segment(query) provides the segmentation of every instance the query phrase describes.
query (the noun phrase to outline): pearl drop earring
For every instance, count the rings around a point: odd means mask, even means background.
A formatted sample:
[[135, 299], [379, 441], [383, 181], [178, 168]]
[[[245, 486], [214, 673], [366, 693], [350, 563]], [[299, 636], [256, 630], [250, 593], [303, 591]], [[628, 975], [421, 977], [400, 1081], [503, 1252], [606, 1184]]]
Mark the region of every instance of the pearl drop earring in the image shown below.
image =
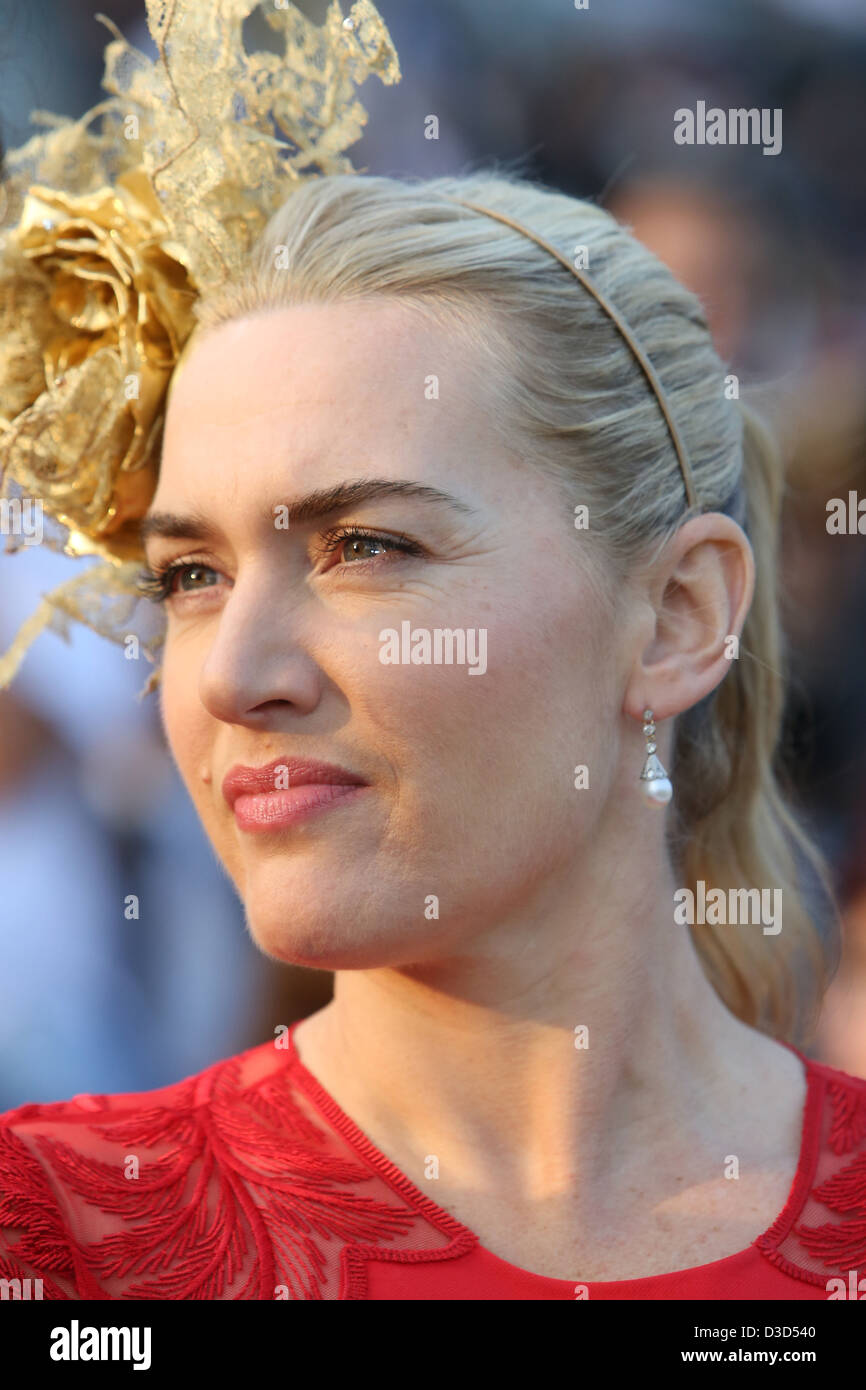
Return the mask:
[[644, 797], [648, 804], [661, 806], [666, 805], [672, 798], [672, 784], [666, 771], [656, 754], [655, 727], [652, 709], [645, 709], [643, 713], [643, 733], [646, 739], [647, 757], [640, 778]]

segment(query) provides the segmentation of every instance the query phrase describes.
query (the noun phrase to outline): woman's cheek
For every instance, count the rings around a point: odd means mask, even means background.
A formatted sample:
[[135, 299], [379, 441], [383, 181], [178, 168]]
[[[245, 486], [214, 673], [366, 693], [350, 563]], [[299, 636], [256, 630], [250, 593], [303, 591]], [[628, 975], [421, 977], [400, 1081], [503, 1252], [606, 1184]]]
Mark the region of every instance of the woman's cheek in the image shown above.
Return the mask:
[[180, 662], [169, 657], [163, 664], [160, 684], [161, 690], [160, 712], [164, 732], [169, 748], [183, 781], [197, 805], [201, 803], [206, 784], [202, 774], [208, 770], [213, 776], [209, 731], [214, 722], [207, 714], [197, 695], [197, 683], [193, 673], [184, 669]]

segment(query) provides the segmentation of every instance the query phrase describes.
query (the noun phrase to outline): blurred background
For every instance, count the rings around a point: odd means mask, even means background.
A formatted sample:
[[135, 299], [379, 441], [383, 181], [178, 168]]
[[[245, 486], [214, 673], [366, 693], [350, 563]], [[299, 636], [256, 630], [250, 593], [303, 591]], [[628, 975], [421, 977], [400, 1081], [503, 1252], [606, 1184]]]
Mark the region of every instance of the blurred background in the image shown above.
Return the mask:
[[[500, 162], [608, 208], [702, 297], [720, 353], [776, 424], [790, 465], [783, 538], [782, 584], [792, 672], [783, 757], [797, 800], [832, 865], [844, 926], [842, 964], [827, 997], [812, 1056], [866, 1077], [866, 508], [860, 534], [829, 535], [826, 504], [833, 497], [866, 499], [866, 5], [863, 0], [590, 0], [587, 8], [561, 0], [378, 0], [400, 56], [404, 80], [392, 89], [371, 80], [359, 93], [371, 117], [365, 135], [350, 153], [356, 169], [379, 174], [435, 176]], [[33, 646], [11, 691], [0, 695], [0, 1109], [87, 1092], [134, 1091], [163, 1085], [273, 1035], [274, 1027], [310, 1013], [330, 997], [330, 976], [265, 960], [248, 938], [239, 901], [206, 840], [163, 743], [155, 696], [135, 700], [146, 676], [113, 645], [73, 625], [71, 648], [50, 632]], [[153, 56], [142, 0], [0, 0], [0, 140], [7, 151], [28, 139], [33, 108], [76, 118], [100, 99], [106, 28], [93, 17], [98, 7], [136, 47]], [[673, 138], [675, 110], [707, 106], [782, 109], [782, 150], [766, 156], [759, 145], [677, 145]], [[47, 592], [82, 562], [32, 546], [0, 560], [0, 651]], [[248, 48], [271, 46], [271, 35], [257, 14], [244, 27]], [[299, 9], [320, 23], [326, 0], [301, 0]], [[139, 895], [140, 917], [126, 921], [123, 902], [131, 891]], [[424, 138], [428, 116], [438, 116], [438, 139]]]

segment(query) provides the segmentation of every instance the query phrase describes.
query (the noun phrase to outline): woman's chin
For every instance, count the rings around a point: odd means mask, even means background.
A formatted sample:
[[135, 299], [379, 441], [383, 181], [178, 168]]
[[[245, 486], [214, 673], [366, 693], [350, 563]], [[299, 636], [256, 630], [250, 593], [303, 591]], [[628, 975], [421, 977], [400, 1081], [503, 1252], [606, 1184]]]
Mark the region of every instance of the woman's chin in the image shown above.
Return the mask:
[[260, 910], [250, 901], [246, 906], [246, 923], [250, 936], [264, 954], [283, 963], [324, 970], [371, 969], [410, 963], [426, 952], [422, 931], [418, 941], [410, 941], [411, 933], [405, 922], [395, 917], [391, 922], [382, 914], [367, 922], [354, 911], [320, 902], [311, 913], [308, 905], [295, 911], [289, 899], [284, 909], [275, 915], [272, 902]]

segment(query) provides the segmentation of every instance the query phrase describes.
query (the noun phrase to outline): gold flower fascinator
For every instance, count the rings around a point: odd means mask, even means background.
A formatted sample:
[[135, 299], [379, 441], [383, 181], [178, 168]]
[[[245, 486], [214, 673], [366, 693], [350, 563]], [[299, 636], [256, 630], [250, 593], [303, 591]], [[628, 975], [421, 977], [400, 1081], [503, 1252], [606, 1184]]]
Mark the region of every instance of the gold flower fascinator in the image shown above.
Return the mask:
[[[30, 644], [46, 626], [66, 637], [70, 618], [154, 662], [163, 640], [162, 619], [151, 613], [152, 630], [132, 630], [133, 614], [143, 599], [136, 583], [144, 557], [137, 529], [155, 491], [166, 400], [171, 377], [194, 327], [193, 306], [198, 296], [217, 287], [240, 268], [270, 217], [301, 182], [317, 175], [355, 171], [344, 151], [358, 140], [368, 117], [354, 90], [373, 73], [386, 85], [400, 81], [399, 61], [387, 29], [371, 0], [355, 0], [346, 16], [333, 0], [322, 25], [313, 24], [288, 0], [146, 0], [147, 24], [158, 54], [153, 61], [128, 43], [109, 19], [96, 14], [115, 37], [106, 47], [103, 86], [110, 96], [75, 121], [36, 111], [30, 120], [49, 129], [7, 155], [0, 199], [0, 526], [9, 554], [38, 541], [70, 555], [100, 557], [45, 597], [0, 660], [0, 690], [10, 685]], [[245, 51], [242, 26], [259, 8], [281, 51]]]

